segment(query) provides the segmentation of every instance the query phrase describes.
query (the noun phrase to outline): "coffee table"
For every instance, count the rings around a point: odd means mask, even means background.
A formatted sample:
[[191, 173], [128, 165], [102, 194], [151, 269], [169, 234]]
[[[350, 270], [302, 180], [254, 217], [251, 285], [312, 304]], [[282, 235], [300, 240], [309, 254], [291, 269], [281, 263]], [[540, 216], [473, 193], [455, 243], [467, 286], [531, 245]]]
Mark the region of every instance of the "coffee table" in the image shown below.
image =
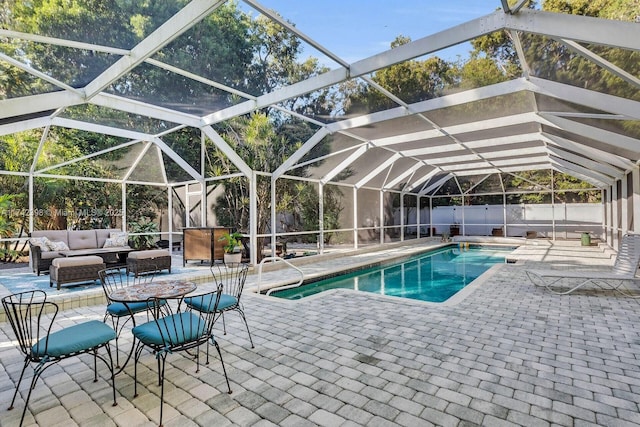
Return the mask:
[[119, 247], [117, 248], [108, 248], [88, 249], [80, 250], [58, 251], [59, 254], [65, 257], [72, 257], [93, 255], [101, 257], [107, 266], [126, 266], [127, 257], [129, 253], [135, 250], [135, 249], [128, 247]]

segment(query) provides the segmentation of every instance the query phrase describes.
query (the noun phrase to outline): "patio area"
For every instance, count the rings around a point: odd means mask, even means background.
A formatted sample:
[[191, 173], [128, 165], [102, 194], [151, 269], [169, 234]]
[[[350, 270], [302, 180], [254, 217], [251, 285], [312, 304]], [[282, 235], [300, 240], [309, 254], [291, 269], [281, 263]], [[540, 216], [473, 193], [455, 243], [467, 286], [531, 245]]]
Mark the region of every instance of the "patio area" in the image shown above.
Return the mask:
[[[227, 335], [215, 324], [233, 393], [228, 395], [219, 359], [195, 372], [195, 362], [181, 354], [169, 354], [165, 385], [164, 426], [523, 426], [640, 425], [639, 299], [589, 287], [563, 297], [531, 284], [525, 271], [531, 266], [583, 271], [611, 266], [623, 235], [640, 232], [640, 34], [638, 2], [600, 2], [597, 7], [564, 7], [561, 2], [492, 0], [437, 9], [436, 2], [379, 2], [374, 12], [387, 24], [372, 24], [360, 6], [352, 10], [343, 2], [324, 2], [321, 8], [306, 2], [234, 1], [107, 2], [82, 1], [67, 9], [59, 2], [7, 2], [0, 18], [0, 260], [24, 259], [34, 231], [113, 229], [135, 250], [145, 250], [162, 241], [164, 247], [200, 252], [189, 259], [221, 259], [224, 255], [214, 228], [242, 234], [244, 255], [251, 267], [243, 299], [254, 348], [237, 313], [226, 315]], [[305, 244], [292, 260], [308, 279], [338, 273], [435, 248], [450, 238], [520, 247], [446, 302], [438, 304], [338, 289], [296, 301], [279, 300], [254, 291], [296, 282], [297, 270], [269, 268], [257, 279], [261, 255]], [[161, 420], [156, 358], [144, 351], [138, 371], [139, 395], [134, 398], [134, 366], [130, 362], [116, 378], [118, 405], [113, 406], [105, 367], [98, 368], [103, 380], [93, 383], [91, 356], [68, 359], [46, 371], [32, 394], [24, 425], [55, 426], [153, 426]], [[106, 302], [99, 282], [56, 290], [26, 267], [0, 270], [0, 297], [35, 287], [46, 291], [61, 309], [56, 323], [61, 327], [103, 318]], [[7, 411], [24, 361], [0, 310], [0, 427], [18, 426], [26, 394], [24, 380], [14, 411]], [[188, 279], [204, 291], [213, 289], [208, 266], [187, 263], [175, 252], [171, 271], [157, 278]], [[64, 249], [52, 239], [50, 251], [109, 249], [106, 233], [104, 243]], [[375, 35], [359, 39], [345, 31], [355, 29], [375, 29]], [[417, 18], [417, 32], [407, 33], [409, 18]], [[578, 238], [603, 242], [582, 246]], [[430, 26], [444, 16], [448, 26]], [[636, 282], [626, 290], [640, 296]], [[120, 345], [133, 342], [128, 331]], [[636, 273], [637, 259], [627, 270]]]
[[[578, 242], [552, 242], [540, 240], [523, 245], [509, 257], [514, 263], [497, 265], [467, 287], [454, 304], [435, 304], [347, 291], [336, 291], [294, 302], [246, 293], [244, 304], [256, 349], [251, 349], [243, 324], [234, 312], [226, 316], [228, 334], [223, 336], [221, 324], [216, 326], [233, 393], [227, 394], [218, 359], [195, 374], [195, 363], [179, 354], [169, 355], [165, 386], [165, 426], [268, 426], [430, 425], [545, 426], [605, 425], [632, 426], [640, 424], [639, 405], [640, 368], [637, 361], [640, 350], [640, 301], [607, 291], [585, 291], [560, 297], [529, 283], [524, 269], [543, 261], [545, 267], [578, 268], [612, 265], [612, 252], [603, 246], [581, 247]], [[133, 398], [133, 364], [129, 364], [116, 379], [118, 405], [112, 408], [108, 381], [91, 382], [91, 357], [69, 359], [44, 374], [34, 391], [24, 425], [105, 426], [156, 425], [160, 404], [155, 358], [148, 352], [141, 357], [139, 397]], [[0, 323], [0, 427], [18, 424], [23, 401], [18, 397], [15, 410], [6, 412], [23, 360], [13, 342], [9, 325]], [[105, 305], [95, 304], [62, 310], [59, 320], [63, 326], [88, 319], [102, 319]], [[306, 272], [326, 270], [337, 262], [320, 260], [300, 267]], [[384, 254], [364, 253], [362, 257], [390, 256], [386, 248]], [[406, 246], [398, 246], [396, 252], [411, 250]], [[342, 262], [358, 262], [352, 256]]]

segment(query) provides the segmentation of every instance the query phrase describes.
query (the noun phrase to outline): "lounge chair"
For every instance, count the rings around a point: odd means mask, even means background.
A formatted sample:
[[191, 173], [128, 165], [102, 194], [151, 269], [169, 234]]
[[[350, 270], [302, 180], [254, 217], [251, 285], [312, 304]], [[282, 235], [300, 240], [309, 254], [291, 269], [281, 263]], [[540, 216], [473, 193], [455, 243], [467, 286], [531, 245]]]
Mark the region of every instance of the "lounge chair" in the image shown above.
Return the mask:
[[[549, 291], [561, 295], [569, 294], [586, 285], [591, 284], [604, 289], [613, 289], [626, 296], [633, 297], [640, 297], [640, 295], [634, 295], [622, 289], [622, 285], [627, 281], [634, 281], [640, 279], [636, 276], [640, 260], [640, 234], [627, 234], [622, 237], [614, 265], [610, 268], [605, 270], [583, 270], [579, 271], [563, 270], [526, 270], [526, 274], [534, 285], [546, 287]], [[567, 290], [557, 290], [555, 285], [562, 279], [580, 279], [579, 283]]]

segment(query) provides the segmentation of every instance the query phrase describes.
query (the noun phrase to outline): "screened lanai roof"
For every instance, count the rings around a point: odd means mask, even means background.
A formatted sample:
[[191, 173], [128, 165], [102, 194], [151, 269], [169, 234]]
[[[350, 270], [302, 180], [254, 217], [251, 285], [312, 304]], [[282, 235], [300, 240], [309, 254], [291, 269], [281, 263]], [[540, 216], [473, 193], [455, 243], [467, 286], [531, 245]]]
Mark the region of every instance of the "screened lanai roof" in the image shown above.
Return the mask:
[[[196, 0], [189, 3], [176, 2], [176, 12], [163, 22], [152, 23], [140, 40], [109, 26], [110, 8], [96, 10], [94, 31], [84, 32], [65, 26], [53, 26], [40, 33], [26, 33], [14, 28], [0, 28], [2, 47], [0, 61], [20, 79], [0, 78], [0, 136], [40, 129], [40, 144], [33, 151], [33, 161], [12, 173], [71, 178], [67, 165], [93, 161], [103, 162], [118, 172], [115, 181], [168, 185], [212, 179], [206, 154], [186, 156], [187, 151], [201, 152], [205, 141], [214, 145], [234, 163], [239, 173], [251, 176], [251, 167], [220, 135], [219, 129], [233, 118], [266, 110], [307, 122], [313, 132], [288, 159], [272, 172], [274, 177], [286, 176], [304, 166], [307, 178], [323, 183], [338, 181], [360, 188], [386, 189], [431, 194], [450, 177], [485, 177], [491, 174], [551, 169], [580, 178], [599, 188], [609, 187], [640, 161], [640, 23], [586, 17], [527, 9], [522, 1], [509, 8], [506, 1], [496, 0], [495, 11], [434, 34], [423, 34], [407, 43], [357, 60], [341, 57], [295, 22], [296, 1], [281, 11], [252, 0], [238, 3], [242, 9], [282, 25], [303, 43], [304, 55], [319, 58], [328, 67], [298, 81], [263, 91], [226, 78], [223, 64], [215, 64], [215, 58], [200, 57], [202, 63], [171, 47], [178, 41], [193, 40], [194, 45], [204, 26], [217, 25], [213, 17], [226, 1]], [[514, 45], [521, 69], [508, 80], [479, 87], [448, 86], [443, 92], [409, 100], [373, 77], [396, 66], [438, 55], [451, 47], [504, 30]], [[85, 156], [46, 166], [38, 160], [53, 147], [49, 135], [65, 127], [110, 136], [109, 146]], [[297, 99], [336, 93], [349, 86], [365, 86], [385, 100], [376, 107], [352, 108], [347, 112], [308, 113], [295, 109]], [[62, 60], [41, 63], [24, 54], [26, 46], [33, 52], [52, 46]], [[198, 129], [202, 135], [178, 150], [172, 142], [177, 132], [186, 128]], [[540, 52], [568, 51], [570, 60], [560, 64], [557, 58]], [[329, 21], [339, 8], [324, 7], [316, 12]], [[356, 16], [340, 17], [355, 26], [368, 24]], [[152, 72], [163, 76], [150, 84], [143, 77]], [[21, 92], [7, 87], [20, 83]]]

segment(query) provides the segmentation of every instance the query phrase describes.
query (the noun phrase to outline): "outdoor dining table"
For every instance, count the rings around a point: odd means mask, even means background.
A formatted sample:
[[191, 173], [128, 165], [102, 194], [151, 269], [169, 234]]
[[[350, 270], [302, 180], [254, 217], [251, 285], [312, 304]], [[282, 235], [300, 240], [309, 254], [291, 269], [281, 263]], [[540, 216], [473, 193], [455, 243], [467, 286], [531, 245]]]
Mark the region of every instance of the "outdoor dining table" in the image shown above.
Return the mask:
[[[111, 301], [123, 303], [125, 305], [135, 303], [145, 303], [155, 299], [176, 299], [180, 300], [186, 295], [196, 290], [197, 286], [195, 282], [181, 279], [175, 279], [171, 280], [153, 281], [146, 283], [139, 283], [115, 290], [108, 295]], [[132, 343], [131, 349], [125, 361], [116, 373], [120, 373], [127, 365], [134, 351], [135, 343]]]
[[153, 298], [162, 299], [179, 299], [196, 289], [197, 285], [193, 282], [179, 279], [172, 280], [152, 281], [148, 283], [140, 283], [119, 289], [109, 294], [109, 298], [113, 301], [120, 302], [124, 304], [138, 302], [146, 302]]

